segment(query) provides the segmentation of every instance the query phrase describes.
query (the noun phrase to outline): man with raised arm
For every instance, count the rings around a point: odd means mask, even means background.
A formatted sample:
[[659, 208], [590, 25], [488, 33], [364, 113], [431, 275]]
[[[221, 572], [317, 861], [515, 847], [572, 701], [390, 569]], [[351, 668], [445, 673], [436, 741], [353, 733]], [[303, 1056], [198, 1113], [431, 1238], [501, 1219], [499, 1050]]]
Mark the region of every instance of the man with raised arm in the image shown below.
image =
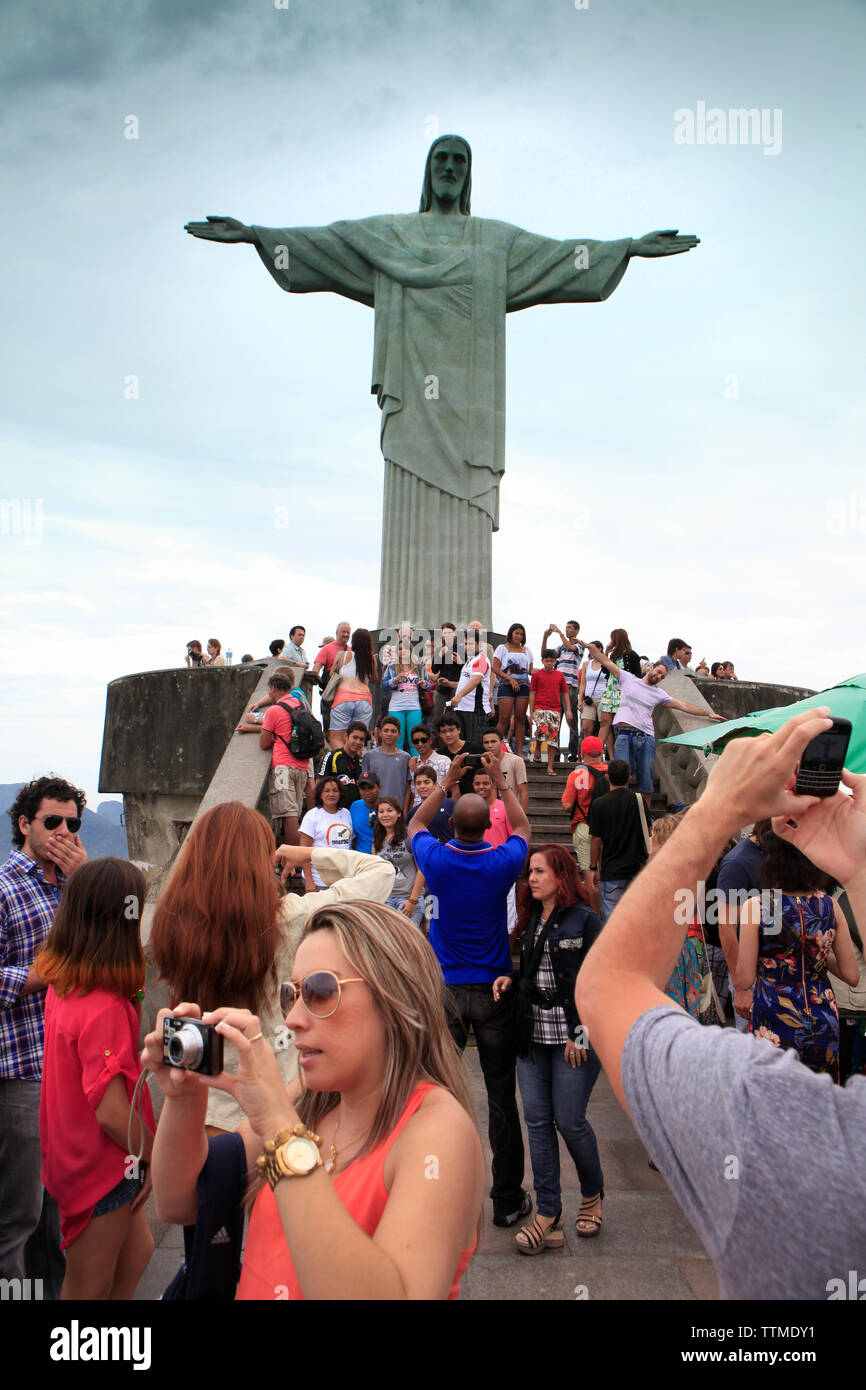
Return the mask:
[[662, 992], [682, 947], [686, 917], [681, 910], [683, 889], [694, 896], [734, 831], [769, 816], [776, 832], [844, 886], [856, 920], [866, 924], [866, 777], [843, 772], [846, 791], [824, 800], [794, 795], [795, 769], [808, 742], [831, 727], [830, 710], [819, 707], [793, 717], [774, 734], [733, 740], [713, 769], [704, 792], [675, 833], [626, 892], [589, 955], [576, 984], [576, 1005], [612, 1086], [714, 1262], [724, 1298], [797, 1300], [847, 1297], [849, 1270], [862, 1270], [866, 1238], [866, 1079], [856, 1076], [843, 1089], [803, 1065], [796, 1052], [730, 1029], [700, 1026]]
[[653, 710], [656, 705], [667, 704], [672, 708], [710, 721], [725, 722], [725, 717], [684, 701], [679, 700], [656, 688], [669, 672], [660, 661], [649, 667], [643, 677], [636, 677], [618, 667], [598, 646], [590, 641], [585, 649], [620, 683], [621, 699], [613, 723], [616, 738], [614, 756], [626, 762], [637, 777], [639, 791], [643, 793], [648, 809], [652, 798], [656, 748], [653, 721]]
[[452, 814], [454, 838], [442, 845], [428, 829], [446, 796], [456, 796], [466, 755], [455, 756], [442, 787], [437, 786], [416, 811], [408, 827], [412, 850], [433, 902], [429, 941], [439, 960], [450, 996], [449, 1026], [455, 1041], [462, 1051], [473, 1026], [489, 1104], [489, 1133], [492, 1155], [494, 1225], [510, 1227], [529, 1212], [532, 1201], [523, 1189], [524, 1151], [516, 1100], [516, 991], [495, 999], [492, 985], [499, 975], [512, 973], [507, 921], [507, 895], [521, 873], [531, 835], [529, 823], [515, 795], [506, 787], [499, 760], [487, 753], [482, 760], [491, 782], [501, 797], [513, 833], [495, 848], [483, 838], [490, 827], [490, 809], [481, 796], [469, 792], [455, 801]]

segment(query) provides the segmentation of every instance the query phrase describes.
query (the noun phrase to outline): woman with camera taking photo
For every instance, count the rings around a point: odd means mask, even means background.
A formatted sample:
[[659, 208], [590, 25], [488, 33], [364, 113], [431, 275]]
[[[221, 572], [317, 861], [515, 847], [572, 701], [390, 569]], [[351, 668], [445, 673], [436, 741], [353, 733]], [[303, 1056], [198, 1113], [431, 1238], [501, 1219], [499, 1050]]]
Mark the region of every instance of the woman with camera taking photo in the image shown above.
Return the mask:
[[[483, 1189], [483, 1163], [463, 1068], [446, 1023], [443, 976], [427, 940], [403, 915], [372, 903], [319, 908], [307, 922], [290, 977], [282, 988], [286, 1026], [294, 1032], [304, 1085], [287, 1089], [258, 1017], [244, 1010], [219, 1008], [204, 1018], [237, 1047], [238, 1075], [202, 1076], [162, 1065], [162, 1013], [141, 1057], [166, 1095], [153, 1154], [154, 1191], [160, 1218], [185, 1225], [195, 1221], [208, 1150], [204, 1122], [209, 1087], [231, 1093], [248, 1118], [230, 1142], [243, 1145], [246, 1169], [256, 1175], [238, 1299], [441, 1299], [455, 1296], [474, 1247]], [[175, 1012], [196, 1018], [199, 1009], [188, 1003]], [[238, 1182], [228, 1199], [240, 1203], [243, 1184]]]

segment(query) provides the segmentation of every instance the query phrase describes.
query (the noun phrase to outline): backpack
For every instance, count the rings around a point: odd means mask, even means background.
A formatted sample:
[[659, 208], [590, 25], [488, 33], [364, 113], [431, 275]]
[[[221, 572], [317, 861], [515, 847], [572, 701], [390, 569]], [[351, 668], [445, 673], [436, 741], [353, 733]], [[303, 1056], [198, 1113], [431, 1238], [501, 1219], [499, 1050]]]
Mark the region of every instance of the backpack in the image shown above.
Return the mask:
[[[587, 788], [575, 788], [576, 794], [571, 813], [572, 818], [571, 825], [572, 830], [581, 821], [588, 821], [591, 805], [600, 797], [608, 793], [611, 789], [605, 771], [596, 768], [589, 764], [584, 764], [584, 769], [591, 774], [593, 781], [591, 789]], [[585, 800], [587, 791], [590, 792], [588, 801]]]
[[306, 760], [317, 755], [324, 746], [324, 734], [321, 723], [306, 709], [300, 703], [294, 707], [281, 700], [275, 703], [290, 714], [292, 723], [291, 735], [289, 741], [274, 731], [275, 738], [279, 738], [294, 756], [300, 760]]

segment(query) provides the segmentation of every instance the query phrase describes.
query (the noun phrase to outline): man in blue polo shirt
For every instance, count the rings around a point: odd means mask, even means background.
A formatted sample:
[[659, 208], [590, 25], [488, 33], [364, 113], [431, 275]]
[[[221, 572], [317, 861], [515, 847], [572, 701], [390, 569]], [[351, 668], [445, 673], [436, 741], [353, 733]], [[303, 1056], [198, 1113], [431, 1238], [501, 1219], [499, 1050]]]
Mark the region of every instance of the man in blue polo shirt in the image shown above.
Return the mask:
[[442, 787], [437, 786], [418, 808], [408, 828], [412, 851], [434, 905], [429, 939], [442, 968], [452, 1007], [449, 1028], [462, 1051], [473, 1026], [488, 1098], [490, 1140], [492, 1155], [494, 1225], [511, 1226], [531, 1210], [531, 1197], [523, 1190], [524, 1152], [515, 1092], [515, 1049], [516, 991], [507, 991], [497, 1003], [493, 996], [493, 980], [512, 969], [507, 924], [507, 898], [523, 867], [530, 836], [530, 825], [515, 795], [506, 788], [498, 759], [486, 753], [481, 759], [502, 798], [513, 833], [496, 849], [483, 839], [491, 822], [486, 800], [472, 793], [457, 798], [452, 814], [454, 837], [446, 844], [439, 843], [428, 829], [445, 797], [455, 795], [467, 755], [454, 757]]

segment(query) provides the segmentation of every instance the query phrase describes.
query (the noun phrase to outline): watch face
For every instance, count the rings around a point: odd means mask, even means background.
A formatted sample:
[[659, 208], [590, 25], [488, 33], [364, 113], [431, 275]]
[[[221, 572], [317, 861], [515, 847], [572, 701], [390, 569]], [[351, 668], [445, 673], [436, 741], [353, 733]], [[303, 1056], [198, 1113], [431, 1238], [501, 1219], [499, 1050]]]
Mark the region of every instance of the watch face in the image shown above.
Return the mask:
[[300, 1173], [310, 1172], [317, 1165], [318, 1150], [311, 1140], [301, 1137], [295, 1137], [286, 1144], [284, 1152], [288, 1165]]

